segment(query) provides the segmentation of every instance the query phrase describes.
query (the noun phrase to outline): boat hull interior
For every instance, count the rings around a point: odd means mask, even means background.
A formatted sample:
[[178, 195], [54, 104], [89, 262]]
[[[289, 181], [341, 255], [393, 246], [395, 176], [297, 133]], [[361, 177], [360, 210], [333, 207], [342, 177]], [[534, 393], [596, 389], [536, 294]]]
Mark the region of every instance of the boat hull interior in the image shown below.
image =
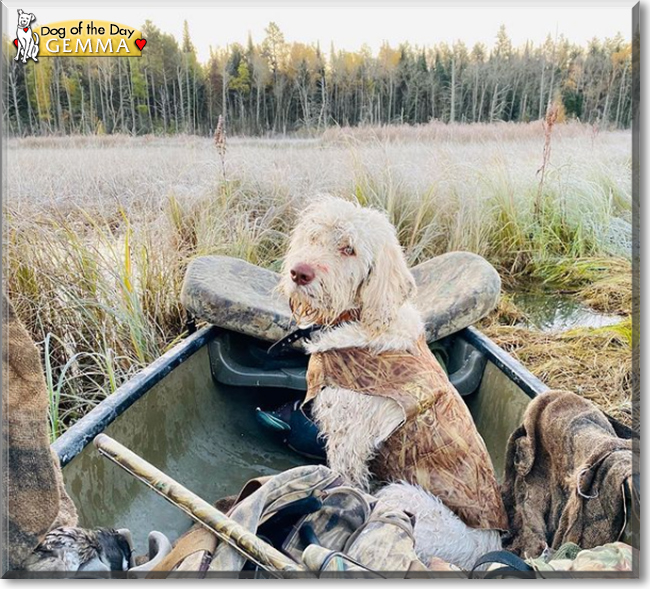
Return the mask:
[[[289, 449], [278, 435], [261, 427], [255, 417], [255, 408], [271, 409], [289, 400], [301, 397], [302, 392], [296, 388], [255, 386], [233, 386], [218, 382], [221, 366], [213, 348], [221, 333], [210, 327], [214, 336], [161, 378], [124, 411], [110, 419], [100, 430], [129, 448], [203, 498], [212, 502], [222, 497], [236, 493], [246, 481], [257, 476], [271, 475], [309, 461]], [[132, 531], [136, 548], [144, 551], [148, 531], [160, 530], [173, 540], [189, 528], [192, 523], [188, 517], [114, 464], [100, 456], [92, 444], [86, 444], [64, 467], [64, 477], [67, 489], [78, 508], [81, 526], [127, 527]], [[505, 446], [509, 435], [518, 425], [532, 393], [530, 385], [522, 387], [493, 361], [486, 360], [477, 390], [465, 398], [492, 457], [498, 476], [502, 477]], [[452, 336], [444, 341], [450, 373], [457, 370], [474, 348], [465, 339]], [[245, 361], [247, 353], [242, 343], [237, 361]], [[299, 367], [288, 370], [295, 377]]]

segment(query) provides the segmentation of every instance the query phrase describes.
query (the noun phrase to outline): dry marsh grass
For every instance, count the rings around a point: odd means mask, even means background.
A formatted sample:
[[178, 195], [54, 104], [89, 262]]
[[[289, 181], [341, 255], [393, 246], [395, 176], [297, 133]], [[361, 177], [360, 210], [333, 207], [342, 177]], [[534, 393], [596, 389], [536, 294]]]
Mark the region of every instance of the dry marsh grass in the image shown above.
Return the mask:
[[[523, 123], [501, 121], [493, 123], [444, 123], [436, 121], [422, 125], [390, 125], [379, 127], [368, 126], [346, 127], [331, 127], [324, 131], [322, 137], [325, 142], [350, 143], [350, 142], [365, 143], [372, 141], [398, 143], [415, 142], [420, 144], [445, 142], [456, 144], [503, 142], [519, 142], [525, 140], [532, 140], [538, 142], [541, 150], [544, 141], [543, 136], [544, 121], [538, 121]], [[553, 133], [561, 139], [585, 139], [592, 142], [595, 130], [594, 126], [570, 122], [556, 127]]]
[[628, 318], [619, 324], [592, 329], [580, 328], [561, 333], [544, 333], [534, 332], [520, 327], [492, 325], [483, 328], [484, 332], [506, 350], [511, 353], [552, 389], [572, 391], [595, 402], [613, 417], [638, 430], [639, 423], [633, 423], [632, 400], [632, 320]]
[[578, 294], [606, 312], [629, 313], [628, 271], [631, 234], [631, 164], [629, 131], [601, 131], [595, 138], [590, 126], [556, 125], [553, 131], [553, 153], [546, 169], [539, 210], [535, 210], [545, 133], [539, 123], [523, 125], [438, 125], [328, 130], [321, 138], [289, 140], [227, 139], [227, 149], [217, 150], [213, 139], [192, 137], [128, 137], [118, 136], [11, 139], [8, 143], [6, 184], [4, 254], [6, 288], [19, 314], [42, 347], [51, 380], [53, 437], [137, 370], [153, 360], [182, 335], [184, 317], [177, 298], [187, 261], [198, 255], [226, 253], [272, 269], [278, 269], [289, 233], [301, 208], [319, 193], [331, 193], [385, 209], [396, 226], [411, 265], [449, 250], [469, 250], [483, 255], [498, 268], [509, 290], [531, 281]]

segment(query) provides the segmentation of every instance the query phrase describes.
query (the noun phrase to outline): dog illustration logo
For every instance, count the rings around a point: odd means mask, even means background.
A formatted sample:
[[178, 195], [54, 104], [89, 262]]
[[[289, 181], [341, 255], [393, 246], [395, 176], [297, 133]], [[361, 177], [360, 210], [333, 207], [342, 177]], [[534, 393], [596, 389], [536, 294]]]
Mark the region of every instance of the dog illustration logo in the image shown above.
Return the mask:
[[17, 48], [17, 54], [14, 61], [19, 61], [22, 52], [22, 63], [26, 63], [30, 57], [34, 62], [38, 62], [37, 58], [39, 51], [39, 35], [31, 30], [31, 23], [37, 19], [34, 14], [25, 12], [21, 9], [18, 9], [18, 15], [17, 38], [13, 41]]

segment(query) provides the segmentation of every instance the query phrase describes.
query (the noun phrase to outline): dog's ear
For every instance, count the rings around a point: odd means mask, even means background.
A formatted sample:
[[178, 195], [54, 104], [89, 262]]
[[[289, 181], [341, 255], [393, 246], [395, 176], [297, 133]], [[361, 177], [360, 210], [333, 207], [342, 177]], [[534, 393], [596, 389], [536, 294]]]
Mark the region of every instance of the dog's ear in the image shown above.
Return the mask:
[[19, 16], [23, 13], [23, 10], [22, 9], [18, 9], [17, 12]]
[[30, 22], [32, 22], [36, 20], [36, 17], [32, 12]]
[[405, 258], [396, 237], [393, 234], [392, 239], [385, 240], [376, 256], [368, 277], [363, 283], [360, 294], [361, 304], [361, 323], [373, 334], [381, 333], [393, 322], [401, 306], [411, 297], [415, 294], [416, 288], [414, 279], [407, 266]]

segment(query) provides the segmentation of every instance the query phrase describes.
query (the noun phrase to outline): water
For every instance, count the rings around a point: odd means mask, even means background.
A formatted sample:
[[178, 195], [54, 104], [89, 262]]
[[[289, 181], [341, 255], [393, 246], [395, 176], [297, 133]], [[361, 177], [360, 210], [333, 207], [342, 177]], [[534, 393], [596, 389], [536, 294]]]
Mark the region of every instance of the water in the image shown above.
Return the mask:
[[546, 332], [560, 332], [579, 327], [587, 327], [596, 328], [615, 324], [621, 321], [620, 316], [597, 313], [570, 296], [552, 293], [538, 293], [522, 293], [514, 295], [513, 300], [514, 304], [527, 315], [526, 327]]

